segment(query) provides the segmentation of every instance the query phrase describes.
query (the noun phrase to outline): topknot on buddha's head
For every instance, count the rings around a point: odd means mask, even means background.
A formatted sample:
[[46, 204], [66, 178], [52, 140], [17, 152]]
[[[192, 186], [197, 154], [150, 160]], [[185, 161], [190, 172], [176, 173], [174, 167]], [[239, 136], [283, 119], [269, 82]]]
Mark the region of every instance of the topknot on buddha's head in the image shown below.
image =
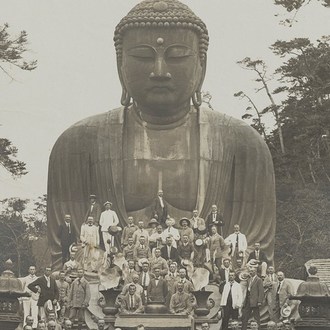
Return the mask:
[[190, 8], [177, 0], [144, 0], [133, 8], [118, 24], [115, 30], [114, 39], [117, 57], [120, 62], [122, 55], [122, 41], [124, 33], [129, 29], [158, 27], [161, 28], [181, 28], [193, 30], [199, 36], [199, 52], [201, 60], [205, 60], [209, 41], [208, 32], [206, 26], [202, 20], [194, 14]]

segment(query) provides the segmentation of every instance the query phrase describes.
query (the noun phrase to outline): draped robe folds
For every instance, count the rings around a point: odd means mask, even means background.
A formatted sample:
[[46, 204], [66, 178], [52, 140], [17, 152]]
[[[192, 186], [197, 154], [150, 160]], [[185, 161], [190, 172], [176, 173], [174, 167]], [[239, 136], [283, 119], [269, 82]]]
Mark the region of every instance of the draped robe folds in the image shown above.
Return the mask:
[[[232, 232], [234, 224], [239, 224], [242, 232], [247, 236], [249, 247], [248, 252], [252, 251], [254, 242], [260, 242], [269, 262], [273, 261], [275, 228], [275, 185], [273, 165], [270, 153], [266, 144], [255, 130], [242, 121], [209, 109], [201, 108], [198, 112], [199, 144], [198, 177], [190, 179], [197, 181], [196, 209], [200, 210], [200, 216], [205, 219], [214, 203], [223, 211], [225, 224], [224, 229], [224, 237]], [[119, 218], [121, 227], [125, 226], [128, 214], [125, 205], [123, 182], [123, 136], [125, 121], [125, 108], [119, 108], [103, 114], [92, 116], [77, 123], [64, 132], [57, 141], [50, 156], [48, 179], [48, 236], [54, 267], [60, 267], [61, 253], [60, 241], [57, 235], [59, 225], [63, 222], [64, 214], [71, 214], [73, 227], [79, 232], [88, 206], [87, 199], [90, 193], [94, 193], [104, 200], [110, 200]], [[169, 215], [177, 219], [182, 216], [191, 217], [191, 210], [180, 210], [172, 209]], [[145, 212], [146, 220], [151, 215]], [[179, 192], [183, 196], [185, 191]]]

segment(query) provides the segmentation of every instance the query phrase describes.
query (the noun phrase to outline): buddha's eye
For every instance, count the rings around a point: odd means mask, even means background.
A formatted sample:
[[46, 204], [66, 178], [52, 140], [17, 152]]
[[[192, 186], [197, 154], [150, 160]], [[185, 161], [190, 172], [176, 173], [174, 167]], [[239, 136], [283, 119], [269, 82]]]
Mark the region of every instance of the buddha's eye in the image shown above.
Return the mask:
[[149, 47], [136, 47], [134, 48], [133, 48], [128, 51], [128, 55], [138, 59], [144, 60], [153, 59], [155, 58], [155, 53], [153, 49]]
[[165, 55], [167, 59], [181, 59], [189, 57], [194, 55], [194, 51], [189, 48], [188, 47], [175, 45], [176, 46], [171, 46], [166, 49]]

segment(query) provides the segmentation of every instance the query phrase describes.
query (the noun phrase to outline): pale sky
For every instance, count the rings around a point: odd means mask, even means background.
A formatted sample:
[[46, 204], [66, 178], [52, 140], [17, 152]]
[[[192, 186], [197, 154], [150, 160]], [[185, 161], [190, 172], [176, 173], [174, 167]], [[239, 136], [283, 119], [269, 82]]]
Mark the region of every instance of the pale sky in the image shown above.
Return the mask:
[[[120, 103], [121, 89], [117, 75], [114, 49], [112, 40], [114, 28], [121, 19], [139, 0], [46, 0], [0, 0], [1, 15], [0, 25], [7, 22], [11, 25], [10, 32], [14, 35], [23, 30], [27, 30], [30, 50], [28, 57], [38, 60], [38, 68], [32, 72], [25, 72], [12, 68], [7, 68], [15, 78], [14, 82], [0, 72], [0, 136], [10, 139], [19, 149], [19, 159], [26, 162], [29, 173], [20, 179], [14, 181], [4, 170], [0, 168], [0, 199], [10, 197], [35, 198], [47, 192], [48, 159], [53, 145], [62, 132], [76, 122], [86, 117], [118, 107]], [[268, 47], [278, 39], [289, 40], [295, 37], [308, 37], [314, 40], [330, 32], [330, 9], [326, 9], [318, 4], [306, 6], [297, 16], [298, 22], [291, 28], [279, 24], [280, 18], [274, 14], [284, 15], [285, 11], [274, 5], [272, 0], [184, 0], [203, 20], [209, 29], [210, 45], [208, 56], [208, 68], [203, 90], [210, 92], [213, 97], [212, 104], [216, 110], [239, 118], [244, 114], [247, 104], [233, 97], [234, 92], [242, 90], [254, 98], [258, 106], [266, 106], [265, 97], [254, 92], [257, 85], [253, 81], [253, 74], [242, 69], [235, 63], [247, 56], [265, 60], [271, 72], [281, 63]]]

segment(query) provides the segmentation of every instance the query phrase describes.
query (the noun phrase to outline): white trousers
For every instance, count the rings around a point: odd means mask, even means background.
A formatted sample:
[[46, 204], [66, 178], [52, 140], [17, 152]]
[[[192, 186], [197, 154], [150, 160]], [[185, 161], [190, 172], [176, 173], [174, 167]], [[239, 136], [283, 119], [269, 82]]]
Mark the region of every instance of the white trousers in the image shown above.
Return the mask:
[[38, 311], [37, 300], [32, 300], [34, 299], [30, 298], [22, 301], [23, 305], [24, 319], [23, 326], [27, 325], [26, 324], [26, 317], [29, 315], [31, 315], [33, 319], [33, 323], [32, 327], [35, 328], [37, 327], [38, 319]]
[[[105, 232], [102, 232], [103, 239], [105, 247], [106, 253], [109, 254], [110, 254], [110, 247], [114, 246], [115, 245], [114, 240], [114, 236], [109, 233], [104, 231]], [[111, 243], [108, 243], [108, 239], [109, 241]]]

